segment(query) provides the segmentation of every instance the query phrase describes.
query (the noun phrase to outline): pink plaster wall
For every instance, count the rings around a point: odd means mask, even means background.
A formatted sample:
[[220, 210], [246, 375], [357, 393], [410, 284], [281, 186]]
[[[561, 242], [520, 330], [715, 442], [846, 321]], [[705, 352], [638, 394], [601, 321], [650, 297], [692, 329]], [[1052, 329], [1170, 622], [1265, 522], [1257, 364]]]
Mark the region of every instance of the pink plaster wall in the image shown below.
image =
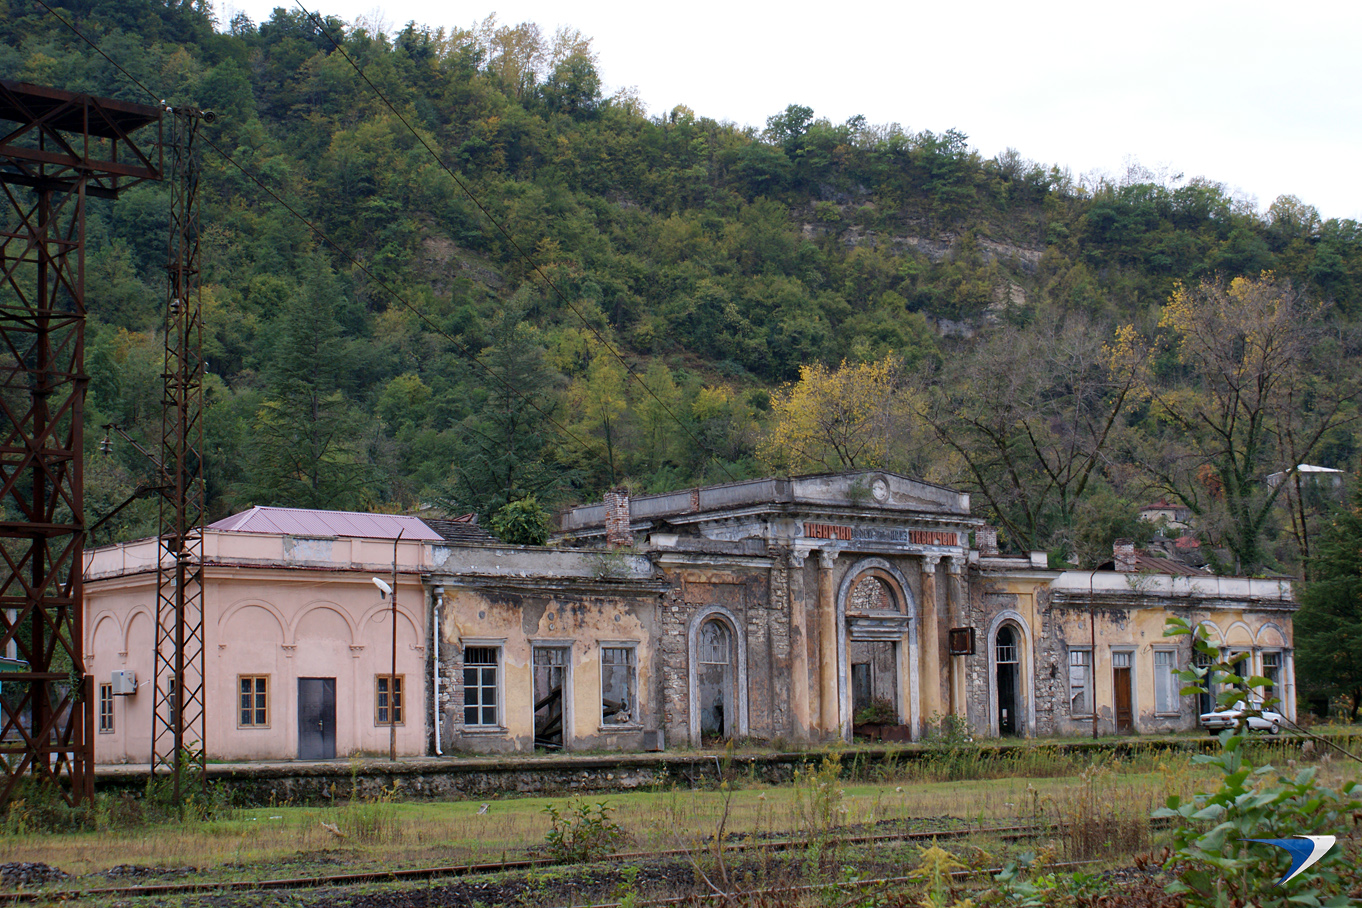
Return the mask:
[[[206, 751], [213, 759], [296, 759], [298, 752], [298, 678], [325, 677], [336, 679], [336, 747], [338, 759], [357, 753], [388, 753], [389, 727], [375, 723], [375, 675], [390, 673], [393, 626], [389, 608], [369, 578], [379, 576], [391, 583], [393, 543], [385, 540], [310, 539], [210, 531], [205, 536], [205, 596]], [[95, 734], [97, 763], [144, 762], [150, 759], [155, 591], [154, 543], [142, 542], [88, 552], [85, 590], [87, 667], [98, 685], [109, 682], [112, 671], [130, 669], [138, 673], [138, 694], [114, 698], [114, 732]], [[397, 673], [404, 676], [404, 723], [396, 730], [399, 755], [425, 754], [427, 690], [424, 617], [428, 609], [419, 573], [428, 569], [429, 549], [423, 542], [398, 545]], [[239, 675], [269, 675], [269, 726], [239, 726]]]

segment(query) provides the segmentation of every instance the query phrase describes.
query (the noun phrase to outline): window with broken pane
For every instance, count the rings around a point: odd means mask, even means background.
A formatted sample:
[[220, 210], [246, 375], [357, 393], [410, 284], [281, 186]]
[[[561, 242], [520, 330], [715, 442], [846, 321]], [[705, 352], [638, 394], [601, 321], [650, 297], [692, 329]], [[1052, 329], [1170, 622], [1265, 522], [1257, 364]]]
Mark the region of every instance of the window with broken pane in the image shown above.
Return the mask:
[[602, 723], [608, 725], [625, 725], [636, 724], [638, 720], [636, 697], [636, 648], [623, 646], [602, 647]]

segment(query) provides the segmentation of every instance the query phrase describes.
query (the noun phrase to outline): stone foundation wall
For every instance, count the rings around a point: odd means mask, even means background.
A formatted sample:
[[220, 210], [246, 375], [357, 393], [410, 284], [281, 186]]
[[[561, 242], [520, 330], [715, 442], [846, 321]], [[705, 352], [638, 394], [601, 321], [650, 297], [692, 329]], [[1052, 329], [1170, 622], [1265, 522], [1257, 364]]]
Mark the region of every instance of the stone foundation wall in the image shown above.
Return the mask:
[[[229, 787], [233, 804], [240, 806], [275, 804], [307, 805], [380, 797], [395, 790], [399, 798], [417, 800], [486, 800], [519, 795], [571, 796], [654, 788], [709, 788], [726, 779], [778, 785], [791, 783], [795, 773], [819, 765], [825, 754], [815, 751], [798, 753], [772, 753], [726, 758], [717, 754], [633, 754], [575, 757], [478, 758], [388, 762], [250, 765], [212, 764], [206, 767], [210, 785]], [[1155, 746], [1194, 753], [1220, 748], [1218, 739], [1200, 736], [1115, 742], [1039, 745], [1029, 742], [988, 744], [978, 748], [985, 758], [1042, 748], [1055, 753], [1129, 753]], [[880, 765], [902, 766], [905, 761], [940, 758], [938, 749], [869, 747], [842, 751], [843, 772], [854, 766], [871, 773]], [[102, 794], [122, 792], [140, 796], [146, 791], [146, 767], [105, 767], [97, 769], [96, 788]], [[1283, 734], [1279, 743], [1297, 745], [1305, 739]]]

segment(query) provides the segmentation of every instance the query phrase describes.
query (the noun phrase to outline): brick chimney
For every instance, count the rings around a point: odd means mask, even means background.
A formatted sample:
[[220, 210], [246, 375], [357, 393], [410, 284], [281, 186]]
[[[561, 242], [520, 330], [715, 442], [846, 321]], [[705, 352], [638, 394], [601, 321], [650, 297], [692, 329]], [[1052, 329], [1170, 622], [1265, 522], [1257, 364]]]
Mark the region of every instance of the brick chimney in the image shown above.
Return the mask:
[[980, 526], [975, 529], [975, 545], [981, 556], [992, 556], [999, 554], [998, 543], [998, 531], [996, 527], [990, 526]]
[[1114, 570], [1121, 572], [1136, 572], [1136, 550], [1135, 543], [1129, 539], [1116, 539], [1113, 548]]
[[607, 491], [604, 496], [606, 541], [610, 548], [628, 547], [633, 544], [633, 535], [630, 526], [630, 500], [627, 488], [620, 487]]

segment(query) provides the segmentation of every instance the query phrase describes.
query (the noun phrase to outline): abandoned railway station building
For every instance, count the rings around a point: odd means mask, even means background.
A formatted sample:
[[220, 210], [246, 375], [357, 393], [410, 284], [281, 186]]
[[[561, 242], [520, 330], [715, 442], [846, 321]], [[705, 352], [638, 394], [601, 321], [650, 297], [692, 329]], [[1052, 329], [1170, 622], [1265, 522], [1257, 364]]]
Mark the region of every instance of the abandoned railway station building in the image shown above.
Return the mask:
[[[968, 495], [885, 471], [746, 481], [649, 496], [608, 493], [604, 502], [561, 512], [550, 547], [506, 546], [469, 523], [259, 508], [210, 527], [205, 568], [205, 623], [210, 757], [294, 758], [384, 751], [395, 720], [401, 754], [510, 753], [542, 748], [656, 750], [733, 738], [795, 743], [848, 738], [857, 732], [917, 741], [949, 721], [984, 736], [1168, 731], [1194, 729], [1206, 702], [1181, 693], [1176, 673], [1193, 658], [1189, 639], [1162, 635], [1170, 615], [1201, 626], [1225, 655], [1246, 654], [1251, 671], [1270, 679], [1288, 717], [1295, 717], [1290, 617], [1296, 608], [1288, 581], [1211, 576], [1118, 544], [1111, 565], [1095, 571], [1053, 571], [1042, 553], [1000, 554], [995, 531], [971, 514]], [[146, 760], [151, 704], [106, 688], [110, 673], [139, 659], [155, 581], [133, 543], [94, 551], [87, 575], [87, 653], [100, 690], [98, 760]], [[371, 576], [390, 576], [398, 573], [397, 670], [392, 670], [392, 628]]]

